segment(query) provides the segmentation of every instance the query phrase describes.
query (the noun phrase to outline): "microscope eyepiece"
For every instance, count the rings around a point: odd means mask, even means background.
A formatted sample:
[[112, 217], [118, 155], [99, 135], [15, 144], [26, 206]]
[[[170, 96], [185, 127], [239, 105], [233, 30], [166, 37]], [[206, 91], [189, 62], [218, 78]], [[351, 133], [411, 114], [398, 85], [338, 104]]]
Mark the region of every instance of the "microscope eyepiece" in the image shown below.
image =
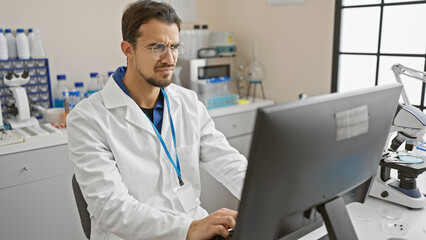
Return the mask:
[[13, 70], [8, 70], [6, 76], [5, 74], [5, 79], [10, 80], [12, 79], [13, 75]]
[[25, 69], [22, 74], [21, 77], [23, 78], [27, 78], [29, 75], [29, 70], [27, 69]]

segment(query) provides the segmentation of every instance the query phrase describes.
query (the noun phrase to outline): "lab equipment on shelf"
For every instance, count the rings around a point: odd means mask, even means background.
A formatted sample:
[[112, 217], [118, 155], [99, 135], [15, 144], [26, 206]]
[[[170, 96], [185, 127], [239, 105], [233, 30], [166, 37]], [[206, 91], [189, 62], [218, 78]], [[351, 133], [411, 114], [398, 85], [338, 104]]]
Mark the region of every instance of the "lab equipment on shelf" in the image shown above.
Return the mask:
[[40, 58], [45, 58], [46, 56], [45, 54], [41, 36], [41, 29], [34, 29], [34, 40], [33, 44], [31, 48], [31, 58], [35, 59]]
[[209, 109], [234, 105], [238, 104], [238, 94], [232, 94], [230, 90], [230, 77], [218, 77], [216, 78], [211, 78], [200, 81], [197, 82], [198, 86], [198, 94], [200, 99], [205, 105]]
[[9, 59], [16, 59], [18, 55], [17, 56], [16, 40], [12, 33], [11, 29], [5, 29], [5, 36], [7, 41], [7, 45], [8, 51]]
[[6, 110], [13, 115], [13, 117], [4, 121], [8, 124], [13, 128], [18, 128], [38, 125], [36, 118], [30, 115], [30, 106], [28, 101], [28, 97], [25, 88], [21, 86], [25, 84], [30, 80], [29, 70], [25, 70], [21, 73], [16, 73], [10, 69], [4, 77], [4, 84], [8, 86], [10, 91], [13, 95], [15, 102], [6, 106]]
[[98, 72], [94, 72], [90, 73], [90, 78], [87, 89], [87, 92], [86, 92], [84, 97], [88, 97], [94, 93], [102, 89], [103, 85], [102, 80], [101, 82], [100, 74], [99, 76]]
[[41, 114], [32, 107], [35, 105], [40, 105], [46, 108], [53, 106], [52, 102], [50, 81], [48, 59], [29, 59], [25, 60], [17, 59], [12, 59], [8, 60], [0, 60], [0, 97], [2, 105], [3, 116], [4, 120], [8, 119], [14, 116], [6, 110], [6, 106], [14, 104], [16, 100], [10, 92], [10, 87], [4, 84], [4, 78], [9, 71], [13, 71], [14, 73], [21, 74], [24, 70], [28, 70], [30, 78], [28, 82], [22, 85], [25, 89], [28, 97], [28, 101], [30, 105], [30, 114], [38, 119], [42, 119]]
[[31, 53], [34, 46], [34, 42], [35, 38], [34, 32], [32, 28], [31, 28], [29, 29], [28, 30], [28, 37], [30, 49], [30, 53], [31, 57], [32, 57]]
[[16, 132], [15, 130], [8, 130], [1, 128], [0, 129], [0, 146], [8, 145], [22, 142], [24, 141], [24, 137], [17, 133]]
[[3, 34], [3, 29], [0, 29], [0, 60], [7, 60], [8, 58], [8, 54], [7, 41], [4, 35]]
[[16, 42], [17, 46], [17, 50], [18, 58], [21, 59], [30, 59], [30, 47], [28, 38], [25, 33], [24, 29], [17, 29]]
[[[114, 74], [114, 71], [110, 71], [106, 74], [108, 75], [104, 77], [103, 81], [103, 85], [104, 87], [111, 76], [112, 75]], [[176, 69], [175, 70], [176, 72]]]
[[208, 43], [209, 47], [215, 48], [217, 51], [219, 56], [235, 56], [237, 47], [236, 46], [235, 38], [233, 32], [210, 32], [209, 36], [209, 40]]
[[68, 96], [69, 104], [70, 109], [73, 109], [84, 97], [85, 91], [83, 82], [75, 82], [74, 84], [74, 88], [70, 91]]
[[253, 58], [251, 64], [248, 66], [247, 71], [247, 76], [249, 83], [247, 94], [247, 99], [249, 99], [251, 86], [254, 85], [253, 94], [253, 101], [255, 100], [256, 92], [256, 85], [260, 85], [262, 92], [262, 96], [265, 100], [265, 96], [262, 83], [266, 77], [266, 69], [263, 64], [261, 64], [258, 60], [258, 43], [255, 39], [253, 42]]
[[190, 30], [181, 30], [180, 33], [180, 41], [186, 46], [186, 50], [184, 55], [181, 56], [181, 59], [194, 59], [198, 58], [197, 53], [200, 49], [204, 49], [208, 47], [209, 36], [210, 32], [207, 25], [202, 25], [202, 29], [200, 29], [200, 25], [194, 25], [194, 29]]
[[64, 98], [68, 93], [68, 89], [66, 85], [66, 75], [64, 74], [59, 74], [61, 75], [57, 75], [57, 84], [55, 88], [54, 89], [54, 94], [53, 92], [54, 98], [54, 107], [57, 108], [63, 108], [64, 106]]
[[233, 93], [238, 92], [239, 89], [234, 76], [235, 72], [235, 57], [223, 57], [221, 58], [191, 59], [179, 59], [177, 66], [181, 68], [180, 73], [175, 76], [179, 81], [178, 82], [184, 87], [194, 90], [198, 95], [201, 101], [203, 101], [209, 109], [223, 106], [227, 106], [237, 104], [239, 96]]

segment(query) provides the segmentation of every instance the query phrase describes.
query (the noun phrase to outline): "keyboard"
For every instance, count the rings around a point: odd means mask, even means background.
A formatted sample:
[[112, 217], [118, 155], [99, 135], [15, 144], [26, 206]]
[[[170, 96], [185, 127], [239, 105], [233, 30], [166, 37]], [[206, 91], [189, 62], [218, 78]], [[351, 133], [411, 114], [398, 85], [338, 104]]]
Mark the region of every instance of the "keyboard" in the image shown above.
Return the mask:
[[232, 234], [233, 236], [233, 229], [229, 229], [228, 232], [229, 232], [229, 236], [225, 238], [225, 237], [219, 235], [214, 237], [211, 239], [209, 240], [231, 240], [233, 239]]

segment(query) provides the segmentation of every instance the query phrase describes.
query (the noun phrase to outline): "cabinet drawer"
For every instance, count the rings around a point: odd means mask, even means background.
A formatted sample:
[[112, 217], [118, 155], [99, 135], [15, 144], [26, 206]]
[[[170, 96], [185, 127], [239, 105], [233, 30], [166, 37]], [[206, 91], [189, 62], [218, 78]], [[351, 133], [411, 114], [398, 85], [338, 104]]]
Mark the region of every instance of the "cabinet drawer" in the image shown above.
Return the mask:
[[0, 189], [26, 183], [32, 182], [49, 178], [66, 174], [73, 173], [72, 163], [68, 160], [68, 148], [66, 144], [52, 147], [4, 155], [0, 157]]
[[213, 118], [214, 123], [215, 121], [216, 128], [220, 131], [228, 138], [241, 135], [250, 133], [253, 131], [255, 120], [256, 115], [256, 111], [249, 111], [236, 114], [232, 114]]

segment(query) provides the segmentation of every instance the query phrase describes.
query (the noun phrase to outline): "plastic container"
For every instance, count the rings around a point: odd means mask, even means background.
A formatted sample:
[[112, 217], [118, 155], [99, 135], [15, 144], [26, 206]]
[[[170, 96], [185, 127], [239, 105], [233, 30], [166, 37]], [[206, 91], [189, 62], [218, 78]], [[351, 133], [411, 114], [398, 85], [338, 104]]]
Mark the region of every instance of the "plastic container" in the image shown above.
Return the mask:
[[64, 93], [66, 93], [68, 92], [68, 88], [66, 86], [66, 75], [57, 75], [57, 84], [55, 88], [53, 93], [54, 95], [54, 107], [57, 108], [63, 108], [64, 106]]
[[5, 35], [7, 42], [8, 53], [9, 59], [16, 59], [18, 55], [17, 56], [17, 51], [16, 40], [12, 33], [11, 29], [5, 29]]
[[208, 29], [208, 25], [202, 25], [201, 36], [201, 48], [207, 48], [208, 46], [210, 31]]
[[21, 59], [30, 59], [30, 49], [28, 37], [26, 35], [24, 29], [17, 29], [16, 41], [18, 58]]
[[196, 45], [195, 47], [196, 42], [195, 35], [195, 31], [193, 30], [181, 30], [180, 33], [180, 41], [186, 46], [186, 50], [184, 54], [179, 58], [186, 59], [192, 59], [197, 58]]
[[42, 42], [41, 34], [41, 30], [39, 29], [34, 29], [34, 41], [31, 50], [31, 57], [35, 59], [41, 58], [45, 58], [46, 55], [45, 54]]
[[31, 52], [34, 46], [34, 37], [35, 39], [34, 33], [32, 28], [28, 29], [28, 37], [30, 49], [30, 54], [31, 56]]
[[207, 97], [215, 97], [225, 95], [227, 95], [231, 93], [230, 88], [230, 77], [218, 77], [214, 78], [210, 78], [203, 80], [199, 80], [197, 83], [198, 86], [196, 86], [197, 92], [200, 96]]
[[[7, 41], [4, 35], [3, 34], [3, 29], [0, 29], [0, 60], [7, 60], [8, 58], [8, 52]], [[0, 123], [1, 126], [3, 124], [1, 123]]]
[[84, 86], [83, 82], [75, 82], [74, 84], [74, 88], [70, 91], [69, 92], [69, 97], [68, 95], [69, 102], [69, 106], [71, 109], [75, 107], [84, 97], [85, 89], [84, 91]]
[[94, 72], [90, 73], [90, 79], [85, 97], [88, 97], [94, 93], [102, 89], [103, 85], [99, 75], [97, 72]]
[[114, 71], [110, 71], [106, 74], [108, 75], [104, 78], [103, 85], [105, 86], [108, 81], [114, 73]]

